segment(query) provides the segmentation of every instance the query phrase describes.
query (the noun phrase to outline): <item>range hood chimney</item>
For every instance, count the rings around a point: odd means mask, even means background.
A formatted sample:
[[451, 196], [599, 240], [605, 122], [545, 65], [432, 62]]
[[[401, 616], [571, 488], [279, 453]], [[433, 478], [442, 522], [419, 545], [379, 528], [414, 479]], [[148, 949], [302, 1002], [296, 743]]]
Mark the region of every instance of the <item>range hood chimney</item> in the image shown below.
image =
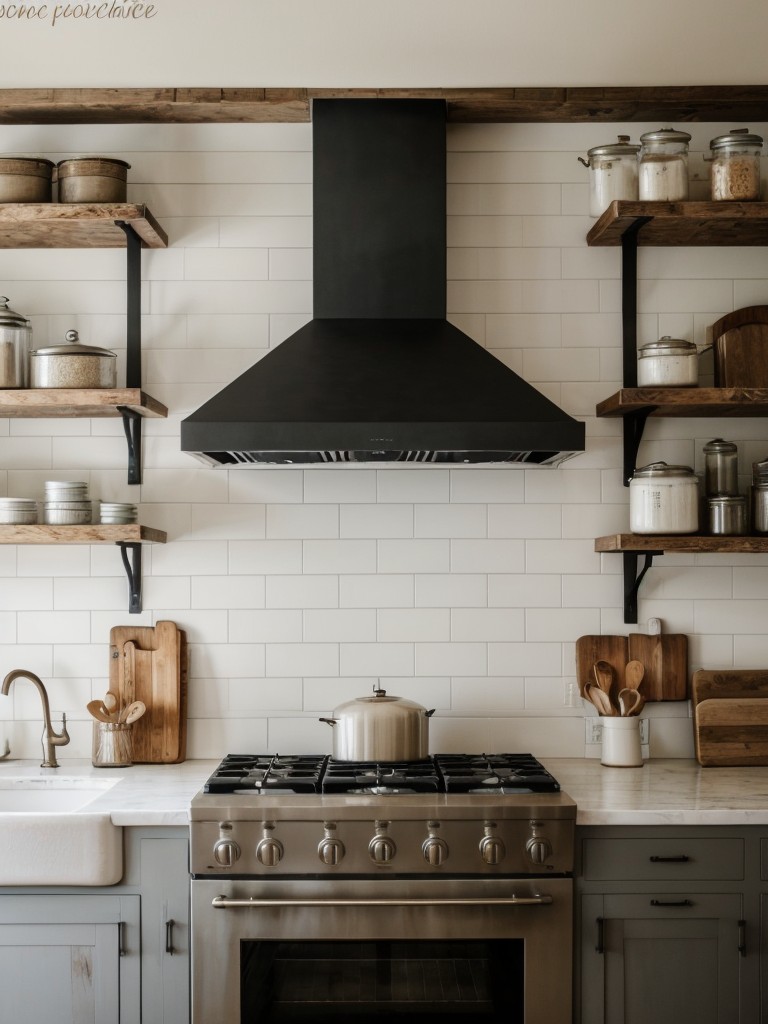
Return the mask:
[[259, 465], [355, 462], [494, 463], [555, 464], [584, 449], [585, 429], [469, 337], [446, 321], [446, 240], [445, 105], [439, 100], [314, 100], [313, 143], [314, 318], [181, 423], [181, 448], [210, 464], [230, 468]]

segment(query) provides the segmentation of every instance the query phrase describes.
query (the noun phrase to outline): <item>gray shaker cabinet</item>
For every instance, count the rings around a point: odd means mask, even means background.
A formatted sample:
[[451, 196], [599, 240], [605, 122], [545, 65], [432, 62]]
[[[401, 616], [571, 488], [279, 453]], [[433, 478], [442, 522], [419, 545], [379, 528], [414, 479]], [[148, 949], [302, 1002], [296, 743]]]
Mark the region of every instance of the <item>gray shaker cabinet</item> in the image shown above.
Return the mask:
[[125, 828], [124, 833], [125, 870], [121, 882], [111, 887], [0, 887], [0, 1021], [25, 1024], [189, 1024], [189, 903], [188, 830], [183, 828]]
[[758, 1004], [760, 937], [757, 860], [758, 838], [755, 829], [627, 828], [579, 828], [576, 902], [578, 967], [577, 971], [576, 1020], [584, 1024], [749, 1024], [760, 1020]]

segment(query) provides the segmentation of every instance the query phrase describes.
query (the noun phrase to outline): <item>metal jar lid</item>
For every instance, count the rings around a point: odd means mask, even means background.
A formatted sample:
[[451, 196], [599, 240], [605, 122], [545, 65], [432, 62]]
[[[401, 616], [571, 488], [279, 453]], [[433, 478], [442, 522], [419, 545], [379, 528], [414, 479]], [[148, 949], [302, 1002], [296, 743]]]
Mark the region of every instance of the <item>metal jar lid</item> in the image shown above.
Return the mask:
[[29, 322], [26, 318], [10, 309], [7, 304], [9, 300], [7, 297], [0, 296], [0, 326], [24, 327], [28, 326]]
[[[632, 144], [629, 142], [630, 136], [626, 135], [618, 135], [618, 142], [601, 145], [589, 149], [587, 154], [590, 159], [594, 157], [603, 156], [620, 156], [627, 155], [636, 156], [640, 148], [639, 144]], [[588, 166], [588, 161], [578, 158], [581, 162]]]
[[692, 467], [683, 465], [674, 465], [661, 461], [636, 469], [633, 475], [632, 479], [641, 478], [657, 478], [662, 477], [685, 476], [695, 477]]
[[668, 355], [687, 355], [697, 352], [697, 347], [695, 343], [682, 339], [676, 339], [669, 336], [664, 336], [657, 341], [648, 343], [642, 346], [639, 352], [639, 357], [644, 358], [649, 356]]
[[727, 454], [736, 453], [738, 449], [736, 444], [724, 440], [720, 438], [716, 438], [706, 444], [703, 449], [705, 454]]
[[746, 497], [742, 495], [716, 495], [716, 496], [707, 496], [706, 500], [708, 507], [721, 507], [725, 508], [738, 507], [746, 507]]
[[746, 146], [762, 148], [764, 139], [760, 136], [755, 134], [750, 134], [747, 128], [732, 129], [728, 134], [721, 135], [709, 141], [711, 150], [733, 146]]
[[116, 354], [110, 350], [82, 344], [78, 341], [79, 336], [77, 330], [69, 330], [65, 336], [67, 344], [51, 346], [37, 349], [30, 354], [34, 356], [94, 356], [116, 358]]
[[654, 131], [645, 133], [640, 136], [641, 144], [673, 142], [688, 143], [692, 136], [688, 133], [670, 128], [662, 128]]

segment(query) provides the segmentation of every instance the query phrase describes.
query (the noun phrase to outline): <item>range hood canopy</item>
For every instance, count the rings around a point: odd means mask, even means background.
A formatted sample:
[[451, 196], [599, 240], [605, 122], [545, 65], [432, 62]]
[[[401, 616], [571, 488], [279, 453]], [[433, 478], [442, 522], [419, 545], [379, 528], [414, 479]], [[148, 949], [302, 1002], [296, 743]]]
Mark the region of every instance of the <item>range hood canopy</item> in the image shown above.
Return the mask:
[[313, 144], [314, 318], [181, 423], [181, 448], [212, 465], [229, 467], [277, 464], [405, 461], [451, 463], [521, 462], [531, 464], [555, 464], [584, 449], [584, 425], [569, 416], [446, 319], [445, 104], [439, 100], [315, 100], [313, 106]]

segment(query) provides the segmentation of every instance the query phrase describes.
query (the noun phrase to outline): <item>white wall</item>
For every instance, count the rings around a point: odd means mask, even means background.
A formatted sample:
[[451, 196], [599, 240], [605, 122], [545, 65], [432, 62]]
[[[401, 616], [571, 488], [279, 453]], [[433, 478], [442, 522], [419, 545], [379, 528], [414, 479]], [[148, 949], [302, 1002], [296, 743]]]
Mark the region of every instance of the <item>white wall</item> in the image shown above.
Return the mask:
[[[2, 88], [156, 86], [330, 86], [539, 86], [759, 84], [765, 83], [765, 40], [768, 29], [768, 10], [762, 0], [732, 0], [727, 5], [709, 0], [551, 0], [389, 0], [385, 3], [368, 0], [151, 0], [141, 5], [129, 0], [92, 0], [87, 3], [55, 2], [25, 4], [43, 15], [26, 20], [12, 16], [21, 4], [0, 4], [0, 28], [3, 41]], [[137, 19], [102, 18], [105, 8], [138, 12]]]
[[[90, 756], [86, 702], [107, 688], [109, 628], [172, 618], [189, 632], [192, 655], [189, 755], [215, 758], [227, 752], [330, 750], [330, 735], [316, 719], [346, 699], [366, 693], [379, 675], [388, 689], [438, 709], [432, 722], [433, 750], [529, 749], [540, 755], [582, 756], [585, 752], [583, 708], [565, 706], [574, 671], [574, 642], [582, 633], [624, 632], [620, 557], [594, 554], [593, 538], [628, 527], [627, 491], [622, 487], [620, 422], [594, 419], [595, 405], [621, 383], [619, 251], [586, 247], [588, 185], [577, 155], [625, 130], [634, 137], [653, 125], [452, 126], [449, 131], [449, 308], [452, 320], [587, 425], [588, 451], [559, 469], [389, 468], [210, 470], [179, 451], [179, 420], [311, 315], [311, 128], [307, 126], [44, 126], [4, 129], [6, 145], [16, 152], [42, 152], [55, 159], [78, 153], [112, 153], [131, 162], [129, 199], [146, 202], [170, 233], [169, 249], [144, 253], [145, 388], [170, 408], [168, 420], [145, 420], [144, 482], [139, 489], [127, 486], [122, 425], [112, 420], [0, 420], [0, 494], [41, 497], [46, 478], [87, 479], [93, 498], [140, 501], [142, 522], [168, 530], [168, 545], [145, 547], [144, 613], [130, 617], [119, 552], [110, 547], [0, 547], [0, 672], [27, 666], [47, 680], [55, 712], [67, 711], [73, 740], [61, 756]], [[765, 665], [768, 556], [676, 556], [659, 559], [642, 586], [639, 617], [660, 616], [668, 630], [690, 634], [692, 668]], [[124, 255], [120, 252], [0, 251], [0, 281], [12, 307], [32, 317], [36, 345], [59, 341], [74, 326], [84, 341], [118, 349], [124, 379]], [[768, 249], [640, 250], [640, 335], [643, 342], [668, 334], [703, 342], [707, 325], [729, 310], [768, 299]], [[764, 420], [665, 420], [650, 424], [639, 457], [700, 465], [702, 443], [721, 434], [739, 443], [745, 482], [750, 462], [768, 452]], [[686, 703], [650, 707], [652, 754], [691, 754]], [[18, 752], [35, 757], [40, 734], [38, 695], [21, 681], [0, 712], [17, 718]], [[693, 196], [705, 194], [701, 152], [727, 125], [694, 125]]]

